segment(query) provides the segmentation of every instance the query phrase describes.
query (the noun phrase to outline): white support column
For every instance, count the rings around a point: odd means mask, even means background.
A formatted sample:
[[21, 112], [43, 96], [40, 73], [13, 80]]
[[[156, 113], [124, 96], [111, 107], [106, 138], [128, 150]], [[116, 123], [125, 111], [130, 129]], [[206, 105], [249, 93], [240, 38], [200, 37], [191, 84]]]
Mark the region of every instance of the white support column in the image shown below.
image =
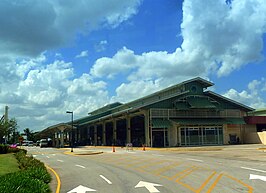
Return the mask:
[[64, 146], [64, 133], [61, 129], [60, 134], [60, 147], [63, 148]]
[[56, 136], [56, 147], [59, 148], [60, 146], [59, 140], [60, 142], [59, 138], [59, 134], [60, 135], [59, 131], [57, 131]]
[[89, 145], [91, 145], [90, 136], [91, 138], [90, 133], [90, 126], [87, 126], [87, 130], [86, 143]]
[[97, 125], [95, 125], [93, 126], [94, 130], [94, 144], [96, 147], [97, 143]]
[[113, 139], [114, 143], [116, 143], [117, 137], [117, 128], [116, 121], [114, 118], [113, 123]]
[[131, 127], [130, 120], [131, 120], [129, 116], [126, 117], [126, 122], [127, 136], [127, 143], [131, 143]]
[[102, 133], [103, 137], [102, 135], [102, 141], [103, 145], [106, 145], [106, 126], [105, 122], [102, 123], [103, 135]]
[[149, 112], [147, 109], [147, 112], [146, 110], [144, 114], [145, 118], [145, 145], [148, 146], [152, 146], [150, 138], [150, 129], [149, 124], [150, 126], [149, 121], [150, 121], [149, 118]]

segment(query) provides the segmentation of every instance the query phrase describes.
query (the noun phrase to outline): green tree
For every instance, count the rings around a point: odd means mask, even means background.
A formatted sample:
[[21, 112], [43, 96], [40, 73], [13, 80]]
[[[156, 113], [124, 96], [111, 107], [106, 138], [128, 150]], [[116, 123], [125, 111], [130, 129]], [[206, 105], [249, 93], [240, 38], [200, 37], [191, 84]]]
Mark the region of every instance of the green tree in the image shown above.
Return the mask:
[[[15, 139], [17, 132], [17, 128], [18, 128], [17, 122], [15, 118], [13, 118], [7, 121], [4, 121], [0, 122], [0, 143], [8, 142], [14, 143], [18, 140]], [[5, 141], [4, 139], [5, 136]]]
[[25, 130], [24, 128], [24, 133], [27, 137], [27, 140], [31, 141], [35, 141], [35, 136], [33, 131], [28, 128], [26, 128]]

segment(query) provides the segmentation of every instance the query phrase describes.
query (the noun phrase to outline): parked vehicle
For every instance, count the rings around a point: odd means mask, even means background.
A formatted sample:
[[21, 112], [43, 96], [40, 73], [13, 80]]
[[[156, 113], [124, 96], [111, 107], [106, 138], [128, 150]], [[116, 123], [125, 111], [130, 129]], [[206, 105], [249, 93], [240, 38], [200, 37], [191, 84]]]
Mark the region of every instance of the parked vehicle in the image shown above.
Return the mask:
[[46, 139], [41, 139], [40, 142], [40, 148], [47, 147], [48, 147], [48, 140]]
[[22, 142], [22, 146], [33, 146], [33, 141], [28, 141], [26, 140]]

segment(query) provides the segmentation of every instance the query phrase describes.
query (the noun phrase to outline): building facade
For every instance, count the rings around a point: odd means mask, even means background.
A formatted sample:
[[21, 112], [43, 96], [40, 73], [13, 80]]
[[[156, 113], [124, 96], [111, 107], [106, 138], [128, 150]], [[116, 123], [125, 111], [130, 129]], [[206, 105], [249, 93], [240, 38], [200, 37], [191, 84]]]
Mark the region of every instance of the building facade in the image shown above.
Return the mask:
[[244, 118], [248, 116], [248, 113], [253, 111], [254, 109], [208, 90], [208, 88], [214, 85], [213, 83], [198, 77], [170, 87], [152, 94], [124, 104], [120, 103], [115, 103], [107, 105], [92, 112], [87, 116], [73, 121], [75, 129], [70, 132], [68, 127], [73, 122], [64, 123], [68, 130], [64, 130], [61, 123], [61, 129], [58, 129], [56, 125], [45, 129], [42, 133], [52, 135], [55, 141], [58, 132], [67, 137], [61, 137], [62, 144], [73, 140], [76, 144], [83, 145], [116, 145], [123, 146], [128, 143], [132, 143], [135, 146], [165, 147], [188, 146], [220, 145], [229, 144], [245, 143], [245, 134], [249, 129]]

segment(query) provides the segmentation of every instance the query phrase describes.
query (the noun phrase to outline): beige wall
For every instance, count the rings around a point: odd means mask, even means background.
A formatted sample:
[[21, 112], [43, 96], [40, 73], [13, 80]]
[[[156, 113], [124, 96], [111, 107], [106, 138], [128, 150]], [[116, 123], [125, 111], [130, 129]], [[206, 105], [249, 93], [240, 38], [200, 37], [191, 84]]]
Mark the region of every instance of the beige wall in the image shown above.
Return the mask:
[[264, 144], [265, 146], [266, 142], [266, 131], [262, 132], [257, 132], [257, 130], [256, 125], [245, 125], [245, 129], [244, 140], [245, 143], [256, 144]]
[[243, 140], [243, 138], [241, 132], [242, 129], [240, 128], [243, 126], [239, 125], [227, 124], [228, 125], [223, 125], [224, 131], [224, 144], [229, 144], [230, 139], [229, 136], [231, 134], [236, 134], [237, 136], [237, 138], [238, 136], [240, 140], [240, 144]]
[[245, 143], [261, 144], [262, 144], [266, 145], [266, 131], [262, 131], [264, 132], [249, 132], [245, 134]]
[[173, 126], [171, 128], [170, 127], [168, 131], [170, 132], [168, 132], [169, 146], [172, 147], [177, 145], [177, 129], [175, 125]]

